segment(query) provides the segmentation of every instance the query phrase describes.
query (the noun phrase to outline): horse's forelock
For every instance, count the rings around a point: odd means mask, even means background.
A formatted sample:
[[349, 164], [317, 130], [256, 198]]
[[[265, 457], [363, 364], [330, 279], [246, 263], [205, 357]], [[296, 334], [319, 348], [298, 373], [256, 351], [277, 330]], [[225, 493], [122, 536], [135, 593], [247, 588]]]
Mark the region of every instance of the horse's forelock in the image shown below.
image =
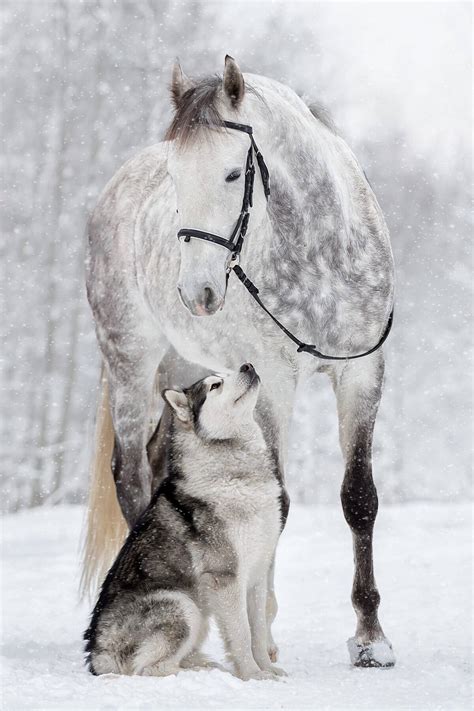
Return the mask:
[[[165, 140], [174, 141], [179, 145], [184, 146], [194, 140], [203, 131], [224, 129], [223, 118], [218, 107], [223, 81], [221, 76], [215, 75], [204, 79], [186, 91], [181, 97], [172, 121], [165, 135]], [[252, 86], [245, 84], [245, 91], [254, 94], [263, 101], [263, 97]]]
[[222, 86], [222, 77], [214, 76], [205, 79], [189, 89], [182, 95], [172, 121], [165, 135], [165, 140], [175, 141], [183, 146], [194, 139], [199, 131], [222, 126], [223, 119], [217, 106], [219, 91]]

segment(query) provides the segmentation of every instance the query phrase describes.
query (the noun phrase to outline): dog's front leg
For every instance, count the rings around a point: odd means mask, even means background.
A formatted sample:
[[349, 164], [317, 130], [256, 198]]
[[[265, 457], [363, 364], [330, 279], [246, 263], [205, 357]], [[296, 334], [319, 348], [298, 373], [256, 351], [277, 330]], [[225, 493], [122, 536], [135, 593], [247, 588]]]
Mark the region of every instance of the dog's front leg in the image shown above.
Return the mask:
[[268, 591], [268, 576], [266, 573], [257, 583], [254, 587], [249, 590], [247, 599], [248, 609], [248, 615], [251, 633], [251, 645], [253, 656], [260, 669], [279, 675], [286, 675], [283, 670], [273, 665], [269, 653], [268, 636], [267, 613]]
[[234, 664], [237, 675], [244, 680], [255, 679], [275, 678], [273, 673], [261, 670], [253, 657], [251, 645], [251, 634], [247, 611], [246, 591], [236, 580], [223, 585], [219, 582], [213, 585], [208, 594], [211, 607], [215, 617], [228, 654]]
[[272, 630], [272, 626], [278, 610], [278, 606], [274, 589], [275, 557], [274, 557], [267, 575], [267, 587], [266, 610], [267, 642], [267, 649], [271, 662], [275, 663], [278, 659], [278, 648], [273, 638]]

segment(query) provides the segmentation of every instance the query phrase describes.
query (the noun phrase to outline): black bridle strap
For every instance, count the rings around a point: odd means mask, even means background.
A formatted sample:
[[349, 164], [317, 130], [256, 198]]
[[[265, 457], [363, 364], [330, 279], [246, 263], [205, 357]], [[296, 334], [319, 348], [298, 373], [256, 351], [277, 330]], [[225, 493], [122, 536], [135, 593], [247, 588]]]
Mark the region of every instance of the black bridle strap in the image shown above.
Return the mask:
[[299, 339], [280, 322], [264, 305], [259, 296], [259, 290], [247, 276], [239, 265], [234, 265], [232, 268], [238, 278], [259, 306], [273, 321], [284, 334], [298, 346], [297, 352], [305, 352], [320, 359], [329, 360], [351, 360], [361, 358], [370, 355], [381, 347], [389, 335], [392, 326], [394, 309], [392, 308], [384, 331], [381, 337], [375, 346], [370, 349], [360, 354], [344, 356], [329, 356], [322, 353], [313, 345], [305, 343]]
[[247, 133], [250, 138], [252, 146], [256, 156], [263, 184], [265, 197], [268, 199], [270, 194], [269, 179], [269, 172], [262, 155], [258, 148], [258, 147], [253, 136], [253, 127], [247, 125], [224, 120], [223, 125], [229, 128]]
[[245, 179], [244, 192], [241, 210], [229, 240], [209, 232], [191, 228], [181, 228], [178, 233], [178, 238], [182, 237], [187, 243], [192, 238], [202, 239], [222, 246], [232, 252], [234, 260], [242, 251], [243, 241], [247, 231], [249, 218], [249, 210], [253, 205], [253, 194], [255, 170], [253, 155], [256, 157], [260, 172], [265, 196], [267, 200], [270, 194], [269, 179], [269, 172], [262, 155], [253, 137], [253, 130], [251, 126], [224, 120], [223, 125], [228, 128], [247, 133], [250, 139], [250, 145], [248, 150], [245, 168]]
[[183, 236], [185, 241], [189, 241], [191, 237], [215, 243], [226, 248], [231, 251], [235, 250], [234, 249], [235, 245], [230, 239], [228, 240], [215, 234], [200, 230], [191, 228], [185, 228], [179, 231], [178, 236]]

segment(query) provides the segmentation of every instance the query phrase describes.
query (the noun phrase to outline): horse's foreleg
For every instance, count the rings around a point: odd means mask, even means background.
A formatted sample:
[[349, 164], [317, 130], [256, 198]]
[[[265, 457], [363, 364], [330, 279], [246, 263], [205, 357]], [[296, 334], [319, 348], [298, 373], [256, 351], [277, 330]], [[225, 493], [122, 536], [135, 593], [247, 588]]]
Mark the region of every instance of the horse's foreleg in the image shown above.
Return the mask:
[[373, 566], [373, 530], [378, 507], [378, 498], [372, 475], [372, 442], [374, 425], [381, 395], [384, 365], [381, 351], [359, 361], [353, 361], [333, 370], [332, 377], [337, 399], [341, 448], [345, 461], [345, 474], [341, 491], [341, 499], [345, 518], [351, 529], [353, 538], [355, 572], [352, 591], [352, 601], [357, 617], [357, 627], [355, 636], [347, 642], [352, 663], [357, 666], [393, 666], [395, 659], [390, 642], [386, 639], [378, 619], [378, 609], [380, 598], [375, 582]]
[[151, 497], [151, 474], [146, 451], [146, 446], [149, 434], [150, 412], [157, 365], [161, 356], [157, 351], [156, 357], [145, 357], [127, 360], [123, 359], [119, 367], [108, 367], [110, 398], [110, 404], [115, 436], [112, 465], [118, 500], [124, 516], [131, 529], [138, 517], [148, 504]]

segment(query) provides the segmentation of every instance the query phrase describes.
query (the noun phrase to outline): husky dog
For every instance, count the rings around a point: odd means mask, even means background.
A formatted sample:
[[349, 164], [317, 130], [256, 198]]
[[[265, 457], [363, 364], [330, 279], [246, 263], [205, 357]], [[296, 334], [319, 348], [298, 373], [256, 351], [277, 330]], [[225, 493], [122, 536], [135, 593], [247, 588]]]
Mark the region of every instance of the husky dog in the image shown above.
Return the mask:
[[162, 393], [172, 415], [168, 437], [167, 474], [128, 537], [104, 582], [85, 637], [88, 667], [93, 674], [113, 673], [163, 676], [200, 662], [199, 650], [207, 634], [209, 616], [214, 615], [237, 675], [244, 680], [274, 678], [283, 672], [272, 664], [268, 651], [267, 618], [267, 581], [278, 539], [287, 515], [287, 500], [278, 469], [278, 463], [254, 416], [260, 380], [252, 365], [247, 363], [229, 375], [211, 374], [183, 391], [167, 389]]

